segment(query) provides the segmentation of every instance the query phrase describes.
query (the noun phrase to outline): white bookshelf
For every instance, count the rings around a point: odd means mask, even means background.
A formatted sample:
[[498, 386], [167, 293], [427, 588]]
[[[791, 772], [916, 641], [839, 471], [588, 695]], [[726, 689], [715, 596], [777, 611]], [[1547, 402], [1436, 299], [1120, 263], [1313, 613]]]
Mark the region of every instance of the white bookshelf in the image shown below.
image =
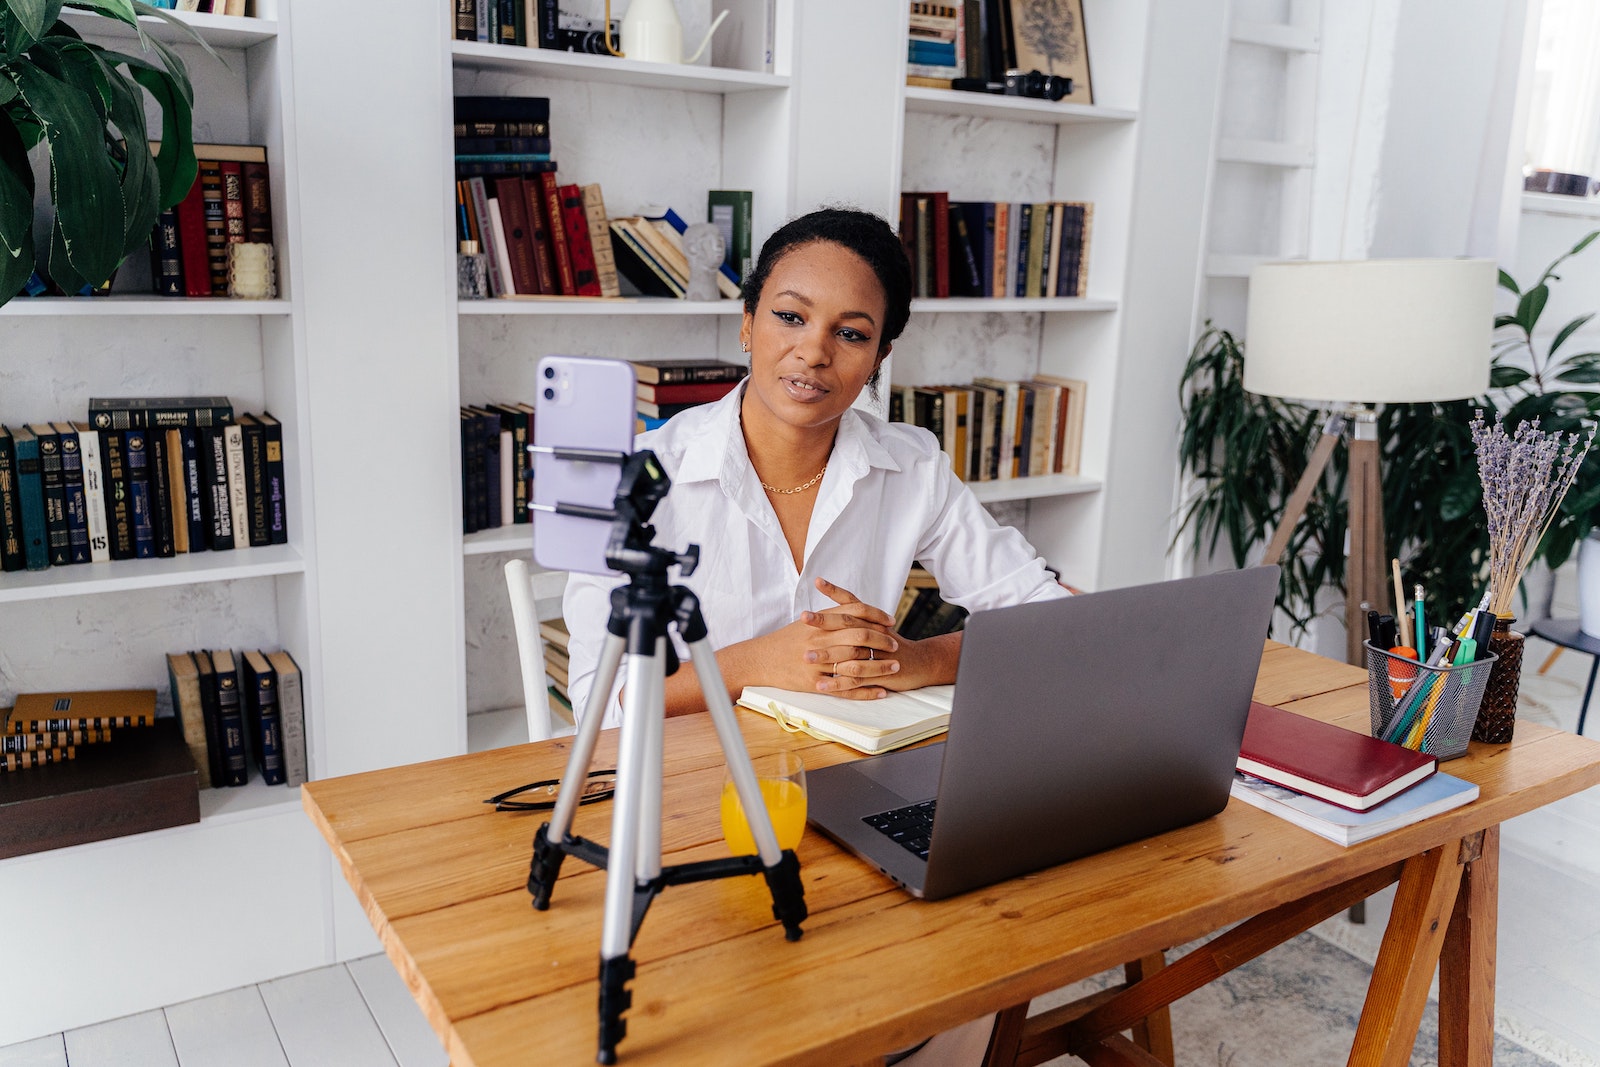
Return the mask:
[[[143, 19], [145, 31], [183, 55], [195, 87], [195, 138], [202, 142], [261, 144], [267, 146], [280, 297], [269, 301], [163, 298], [148, 293], [148, 267], [131, 256], [108, 297], [18, 298], [0, 309], [0, 422], [83, 420], [89, 396], [227, 395], [238, 412], [269, 410], [283, 422], [289, 543], [282, 545], [0, 573], [0, 638], [7, 660], [0, 701], [27, 690], [151, 687], [167, 699], [165, 653], [196, 648], [286, 648], [301, 666], [313, 773], [317, 770], [323, 713], [310, 447], [308, 357], [305, 351], [298, 250], [299, 210], [288, 0], [256, 0], [263, 18], [172, 14], [206, 41], [214, 57], [165, 19]], [[0, 1045], [326, 963], [331, 881], [298, 803], [298, 791], [259, 783], [245, 788], [204, 790], [198, 824], [0, 860], [0, 898], [50, 900], [88, 919], [67, 930], [52, 924], [25, 925], [13, 932], [14, 950], [52, 963], [35, 971], [36, 1001], [0, 1011]], [[70, 11], [66, 17], [87, 38], [135, 54], [140, 44], [132, 29]], [[151, 136], [159, 136], [159, 114], [151, 111]]]
[[[609, 216], [634, 214], [647, 205], [668, 204], [689, 223], [704, 221], [708, 189], [751, 189], [755, 247], [793, 211], [793, 116], [789, 29], [795, 16], [790, 0], [779, 0], [774, 73], [707, 66], [685, 66], [472, 42], [448, 41], [447, 49], [455, 94], [543, 96], [551, 100], [550, 136], [561, 183], [600, 183]], [[717, 358], [743, 363], [736, 335], [743, 304], [737, 300], [702, 302], [638, 297], [619, 299], [501, 299], [456, 301], [458, 390], [450, 405], [534, 400], [536, 361], [545, 354], [609, 355], [614, 357]], [[502, 569], [511, 554], [531, 555], [531, 526], [515, 525], [462, 536], [460, 541], [464, 688], [463, 720], [521, 704], [521, 682]], [[449, 137], [441, 139], [449, 180], [453, 181]], [[558, 596], [565, 577], [553, 575], [552, 595]], [[446, 252], [453, 273], [454, 242]], [[460, 484], [452, 501], [459, 514]]]
[[951, 115], [1055, 125], [1133, 122], [1138, 114], [1133, 108], [1069, 103], [1024, 97], [907, 86], [905, 90], [904, 105], [907, 111], [941, 115]]

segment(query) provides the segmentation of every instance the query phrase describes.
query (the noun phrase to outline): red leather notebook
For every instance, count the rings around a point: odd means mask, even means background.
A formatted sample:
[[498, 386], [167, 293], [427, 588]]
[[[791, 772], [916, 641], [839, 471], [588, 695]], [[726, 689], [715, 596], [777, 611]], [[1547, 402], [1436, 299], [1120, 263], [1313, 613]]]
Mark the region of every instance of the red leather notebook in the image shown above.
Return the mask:
[[1431, 776], [1437, 768], [1436, 757], [1268, 705], [1252, 701], [1237, 766], [1240, 771], [1354, 811], [1366, 811]]

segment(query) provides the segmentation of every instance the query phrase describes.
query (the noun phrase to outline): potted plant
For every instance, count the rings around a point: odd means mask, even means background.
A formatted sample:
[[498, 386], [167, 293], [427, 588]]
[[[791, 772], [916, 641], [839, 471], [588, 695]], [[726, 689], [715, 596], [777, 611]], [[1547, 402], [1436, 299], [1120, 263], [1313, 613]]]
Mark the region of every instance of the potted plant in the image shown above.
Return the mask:
[[[129, 254], [145, 246], [160, 212], [182, 200], [197, 174], [192, 128], [192, 87], [183, 61], [172, 49], [146, 35], [138, 16], [154, 15], [182, 25], [149, 4], [131, 0], [0, 0], [0, 305], [18, 293], [35, 273], [70, 294], [103, 284]], [[63, 6], [134, 27], [146, 57], [120, 53], [85, 41], [61, 16]], [[146, 93], [161, 112], [160, 155], [152, 154], [146, 122]], [[47, 180], [36, 183], [35, 165]]]
[[[1546, 267], [1536, 282], [1525, 290], [1502, 269], [1498, 284], [1518, 298], [1515, 312], [1496, 317], [1495, 325], [1501, 335], [1496, 344], [1491, 383], [1512, 400], [1502, 421], [1509, 432], [1520, 422], [1537, 422], [1547, 432], [1581, 432], [1600, 412], [1600, 352], [1562, 353], [1562, 348], [1596, 313], [1590, 312], [1575, 317], [1556, 331], [1542, 354], [1534, 336], [1548, 302], [1551, 285], [1561, 279], [1556, 269], [1600, 237], [1600, 230], [1589, 233]], [[1553, 571], [1578, 551], [1580, 627], [1586, 632], [1600, 637], [1600, 541], [1592, 536], [1600, 522], [1600, 456], [1592, 451], [1582, 461], [1572, 489], [1543, 536], [1539, 557]]]

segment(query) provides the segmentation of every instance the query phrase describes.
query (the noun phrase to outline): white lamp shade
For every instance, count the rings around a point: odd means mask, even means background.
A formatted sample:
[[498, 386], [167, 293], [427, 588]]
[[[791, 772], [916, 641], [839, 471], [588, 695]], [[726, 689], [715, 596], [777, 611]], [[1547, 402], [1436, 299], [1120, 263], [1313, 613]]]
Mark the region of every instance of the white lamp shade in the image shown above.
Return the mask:
[[1488, 259], [1392, 259], [1359, 261], [1270, 263], [1257, 266], [1251, 273], [1244, 361], [1244, 387], [1251, 392], [1302, 400], [1353, 403], [1412, 403], [1480, 396], [1488, 390], [1496, 267]]

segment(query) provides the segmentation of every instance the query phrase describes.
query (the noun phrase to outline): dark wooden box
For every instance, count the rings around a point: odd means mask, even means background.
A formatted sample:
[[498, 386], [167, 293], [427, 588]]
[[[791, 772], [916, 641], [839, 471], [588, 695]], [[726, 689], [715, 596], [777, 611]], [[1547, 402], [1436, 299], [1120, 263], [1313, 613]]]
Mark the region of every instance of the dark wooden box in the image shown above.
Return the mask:
[[0, 774], [0, 859], [199, 821], [198, 774], [176, 719], [158, 719], [154, 726], [116, 730], [110, 743], [78, 745], [75, 760]]

